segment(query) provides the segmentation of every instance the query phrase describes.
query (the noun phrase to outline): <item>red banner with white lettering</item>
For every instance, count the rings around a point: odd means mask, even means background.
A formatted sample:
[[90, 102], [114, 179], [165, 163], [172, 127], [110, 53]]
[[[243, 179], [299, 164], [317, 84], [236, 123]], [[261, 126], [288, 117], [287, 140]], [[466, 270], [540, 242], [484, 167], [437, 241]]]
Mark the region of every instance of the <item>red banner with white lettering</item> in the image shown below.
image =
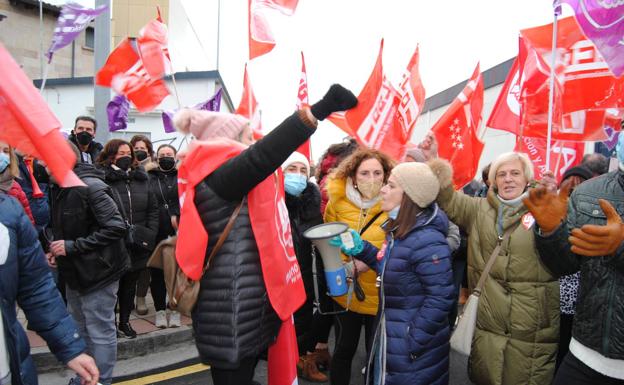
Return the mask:
[[477, 171], [484, 144], [477, 136], [477, 131], [481, 122], [483, 104], [484, 86], [478, 63], [471, 77], [462, 91], [431, 129], [435, 136], [438, 143], [438, 154], [440, 158], [448, 159], [453, 168], [453, 184], [456, 189], [460, 189], [473, 179]]
[[[566, 170], [581, 163], [584, 153], [585, 143], [581, 142], [557, 141], [551, 142], [550, 166], [559, 184]], [[547, 143], [546, 139], [537, 138], [523, 137], [521, 141], [517, 141], [514, 151], [526, 153], [533, 163], [535, 179], [541, 179], [543, 175], [547, 170], [546, 165], [546, 161]]]
[[[304, 57], [303, 52], [301, 52], [302, 67], [301, 68], [301, 75], [298, 88], [297, 99], [297, 103], [296, 105], [298, 110], [305, 106], [309, 105], [308, 93], [307, 76]], [[308, 140], [300, 146], [296, 151], [306, 156], [310, 164], [312, 160], [311, 151], [311, 142], [312, 141]]]

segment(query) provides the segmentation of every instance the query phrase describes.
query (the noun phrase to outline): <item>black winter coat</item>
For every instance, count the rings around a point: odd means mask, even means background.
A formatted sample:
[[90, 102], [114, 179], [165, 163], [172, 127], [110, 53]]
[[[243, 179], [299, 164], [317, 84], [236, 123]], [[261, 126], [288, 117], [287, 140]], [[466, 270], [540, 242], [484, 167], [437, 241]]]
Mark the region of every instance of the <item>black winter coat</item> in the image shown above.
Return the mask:
[[580, 270], [580, 282], [572, 333], [573, 338], [585, 346], [609, 358], [624, 360], [624, 243], [613, 254], [600, 257], [585, 257], [572, 253], [568, 239], [571, 230], [587, 224], [606, 225], [606, 217], [598, 203], [598, 199], [608, 200], [614, 207], [620, 216], [624, 216], [624, 172], [615, 171], [587, 181], [576, 187], [569, 200], [566, 222], [553, 233], [545, 237], [540, 234], [536, 226], [536, 244], [541, 260], [555, 276], [568, 275]]
[[180, 209], [178, 196], [177, 177], [177, 169], [165, 172], [157, 168], [149, 171], [149, 181], [150, 189], [155, 195], [159, 209], [159, 220], [158, 231], [156, 239], [156, 244], [169, 236], [175, 235], [175, 231], [171, 223], [171, 216], [180, 216]]
[[[106, 166], [104, 170], [106, 174], [106, 182], [112, 187], [114, 196], [117, 203], [121, 205], [120, 212], [129, 223], [135, 226], [146, 228], [152, 235], [155, 239], [158, 229], [159, 207], [154, 192], [150, 190], [148, 176], [144, 169], [140, 167], [135, 169], [131, 169], [127, 172], [115, 169], [110, 166]], [[128, 245], [128, 249], [132, 264], [132, 270], [139, 270], [146, 267], [146, 263], [152, 251]]]
[[129, 257], [124, 245], [126, 226], [113, 199], [111, 188], [104, 182], [104, 172], [96, 169], [93, 165], [78, 163], [74, 169], [77, 175], [88, 186], [84, 187], [61, 188], [53, 184], [51, 191], [51, 230], [55, 240], [65, 240], [66, 256], [57, 257], [58, 269], [70, 288], [85, 293], [98, 289], [120, 278], [130, 266]]
[[[192, 314], [193, 324], [198, 351], [202, 362], [224, 370], [238, 368], [241, 359], [260, 356], [276, 338], [281, 322], [271, 306], [264, 283], [258, 250], [251, 226], [246, 200], [227, 239], [214, 258], [210, 267], [202, 278], [198, 300]], [[209, 236], [206, 259], [211, 252], [236, 206], [254, 187], [273, 173], [314, 131], [301, 120], [298, 115], [294, 113], [264, 138], [237, 156], [227, 161], [196, 186], [195, 203], [199, 214]]]

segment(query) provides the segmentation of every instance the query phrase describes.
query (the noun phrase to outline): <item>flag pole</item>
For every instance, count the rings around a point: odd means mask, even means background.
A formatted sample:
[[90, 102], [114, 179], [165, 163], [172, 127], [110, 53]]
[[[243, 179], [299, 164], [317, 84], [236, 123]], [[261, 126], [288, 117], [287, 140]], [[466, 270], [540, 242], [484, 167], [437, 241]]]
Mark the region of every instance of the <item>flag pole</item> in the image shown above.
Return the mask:
[[172, 70], [171, 77], [174, 89], [174, 91], [176, 99], [178, 105], [178, 109], [180, 109], [182, 108], [180, 100], [177, 86], [173, 69]]
[[546, 166], [547, 170], [550, 170], [550, 156], [552, 136], [553, 113], [554, 95], [555, 66], [556, 59], [557, 41], [557, 26], [558, 16], [556, 11], [554, 11], [553, 31], [552, 36], [552, 47], [550, 69], [550, 80], [549, 95], [548, 118], [547, 144], [546, 161]]
[[40, 89], [40, 93], [42, 94], [47, 80], [50, 63], [51, 62], [47, 62], [45, 65], [42, 79]]
[[40, 78], [44, 79], [43, 78], [44, 76], [43, 43], [43, 11], [42, 0], [39, 0], [39, 48], [40, 70]]

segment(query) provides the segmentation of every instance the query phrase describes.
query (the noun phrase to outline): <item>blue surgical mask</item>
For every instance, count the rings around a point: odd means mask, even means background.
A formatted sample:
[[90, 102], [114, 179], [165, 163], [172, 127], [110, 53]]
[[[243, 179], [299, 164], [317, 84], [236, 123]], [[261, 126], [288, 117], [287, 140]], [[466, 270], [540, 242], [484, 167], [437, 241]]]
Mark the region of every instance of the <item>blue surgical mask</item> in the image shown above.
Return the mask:
[[6, 170], [10, 163], [10, 158], [6, 153], [2, 152], [1, 154], [0, 152], [0, 173], [4, 172]]
[[396, 206], [396, 207], [389, 211], [388, 213], [388, 217], [393, 220], [395, 220], [397, 219], [400, 207], [401, 206]]
[[620, 134], [619, 133], [618, 141], [616, 147], [616, 151], [618, 160], [620, 164], [620, 165], [624, 165], [624, 135]]
[[298, 196], [303, 192], [307, 185], [307, 180], [306, 176], [298, 173], [286, 173], [284, 176], [285, 190], [289, 195]]

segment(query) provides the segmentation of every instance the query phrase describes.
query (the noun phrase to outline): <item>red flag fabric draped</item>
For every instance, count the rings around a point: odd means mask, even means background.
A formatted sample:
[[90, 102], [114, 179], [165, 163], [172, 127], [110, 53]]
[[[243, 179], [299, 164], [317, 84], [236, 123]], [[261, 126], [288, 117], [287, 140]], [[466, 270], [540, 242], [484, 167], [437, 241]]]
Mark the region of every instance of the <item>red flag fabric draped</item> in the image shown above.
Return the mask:
[[298, 0], [248, 0], [248, 18], [249, 58], [250, 60], [267, 53], [273, 49], [276, 43], [265, 15], [265, 11], [272, 9], [280, 11], [283, 14], [289, 16], [293, 15], [298, 4]]
[[398, 107], [398, 113], [397, 117], [403, 130], [405, 142], [402, 144], [406, 145], [413, 132], [416, 122], [425, 103], [425, 89], [422, 83], [419, 72], [419, 49], [418, 45], [410, 60], [397, 90], [399, 102]]
[[477, 133], [480, 124], [483, 105], [484, 86], [478, 63], [472, 75], [462, 91], [431, 129], [435, 136], [438, 143], [438, 151], [439, 157], [446, 159], [450, 162], [453, 168], [453, 181], [455, 189], [460, 189], [471, 181], [476, 174], [484, 143], [479, 140]]
[[[302, 65], [301, 70], [301, 78], [300, 78], [297, 96], [297, 109], [301, 109], [304, 105], [305, 106], [309, 105], [308, 92], [307, 80], [307, 76], [304, 57], [303, 52], [301, 52]], [[312, 159], [311, 152], [311, 142], [312, 141], [308, 140], [299, 147], [296, 151], [307, 157], [308, 161], [311, 163]]]
[[54, 177], [62, 187], [84, 186], [81, 180], [76, 176], [72, 170], [76, 160], [73, 152], [59, 131], [61, 124], [50, 110], [47, 104], [30, 80], [0, 42], [0, 45], [0, 98], [0, 139], [24, 153], [44, 161]]
[[111, 52], [105, 64], [96, 75], [96, 84], [102, 86], [112, 88], [116, 93], [124, 95], [134, 104], [139, 111], [144, 112], [150, 111], [157, 107], [165, 97], [170, 94], [163, 80], [159, 78], [152, 78], [148, 72], [148, 68], [153, 72], [159, 72], [163, 68], [160, 64], [155, 63], [148, 59], [148, 64], [146, 68], [143, 62], [133, 46], [132, 41], [127, 37]]
[[258, 103], [255, 97], [248, 74], [247, 67], [245, 64], [243, 84], [243, 92], [238, 106], [235, 113], [245, 117], [250, 120], [250, 123], [255, 139], [263, 137], [260, 116], [260, 111], [258, 107]]
[[[551, 146], [550, 163], [556, 179], [558, 183], [561, 182], [562, 177], [566, 170], [581, 163], [584, 153], [585, 143], [581, 142], [559, 141], [552, 141]], [[547, 144], [546, 139], [538, 138], [523, 137], [521, 140], [517, 141], [514, 151], [526, 153], [533, 163], [535, 179], [540, 179], [546, 171], [546, 160]]]
[[158, 10], [158, 18], [149, 22], [139, 31], [139, 35], [137, 41], [138, 52], [147, 73], [153, 79], [161, 78], [171, 71], [171, 65], [168, 48], [167, 26], [161, 21], [160, 10]]

